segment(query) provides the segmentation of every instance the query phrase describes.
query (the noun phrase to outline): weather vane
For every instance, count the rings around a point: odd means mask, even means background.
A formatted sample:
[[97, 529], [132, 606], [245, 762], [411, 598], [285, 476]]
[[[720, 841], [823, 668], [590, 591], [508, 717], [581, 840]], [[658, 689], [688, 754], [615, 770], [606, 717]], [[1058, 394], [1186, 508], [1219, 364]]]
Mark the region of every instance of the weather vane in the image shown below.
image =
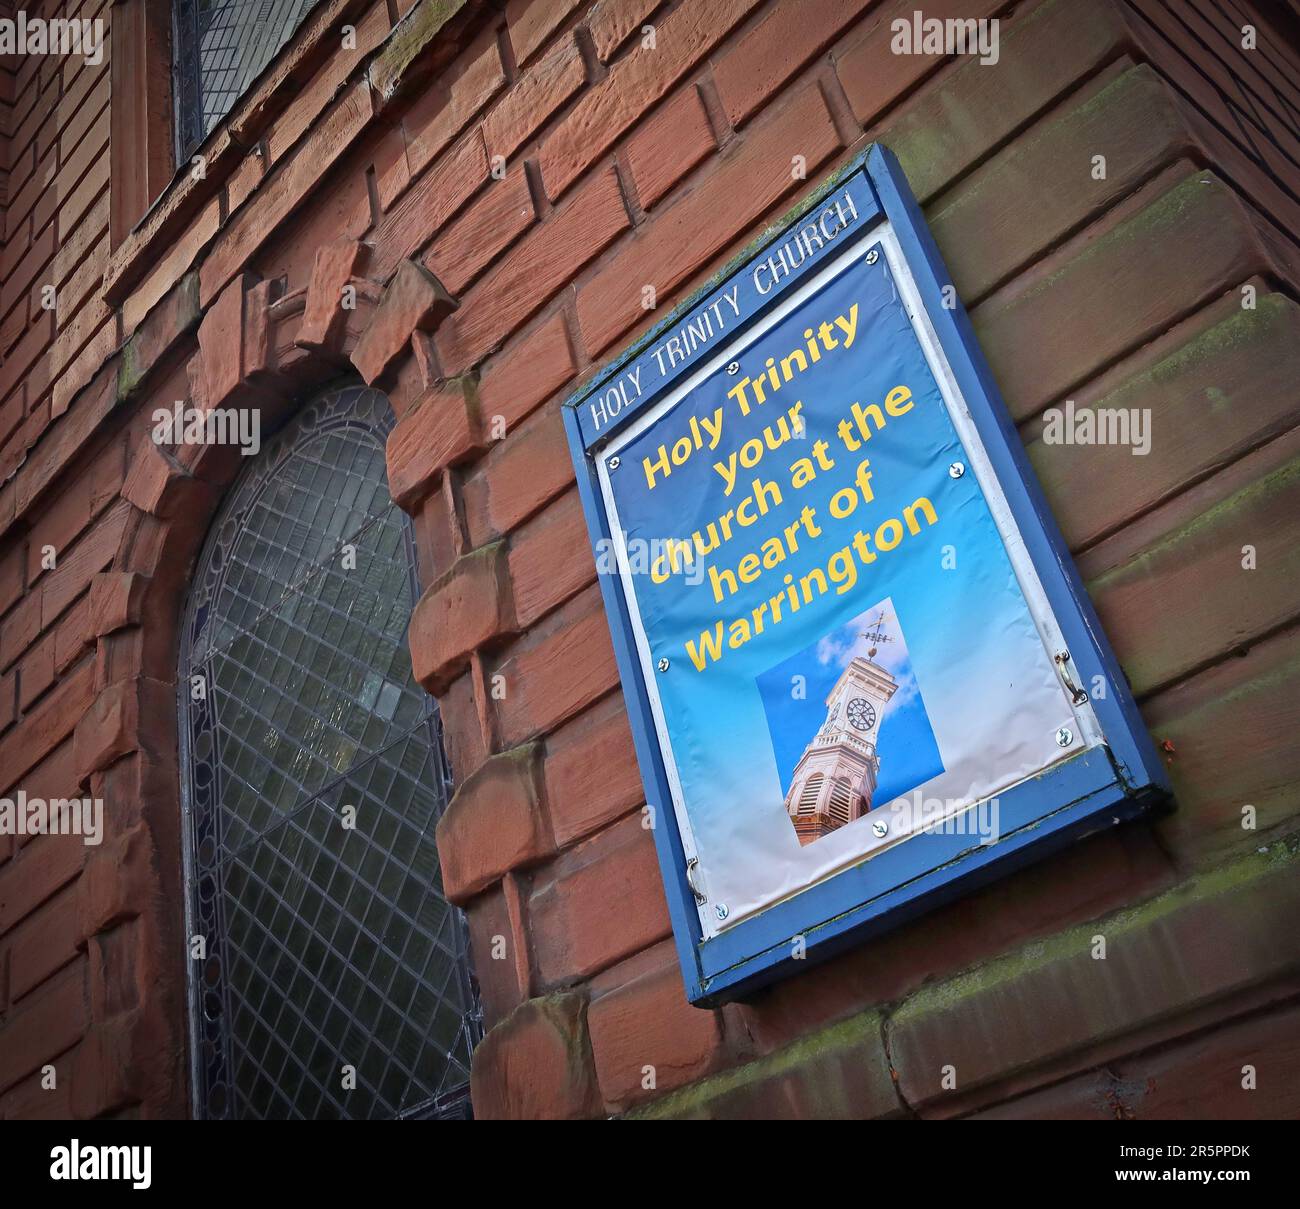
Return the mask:
[[893, 638], [884, 632], [884, 626], [886, 618], [886, 612], [882, 609], [878, 615], [874, 618], [866, 631], [862, 632], [858, 635], [872, 644], [868, 652], [868, 658], [875, 658], [880, 643], [893, 641]]

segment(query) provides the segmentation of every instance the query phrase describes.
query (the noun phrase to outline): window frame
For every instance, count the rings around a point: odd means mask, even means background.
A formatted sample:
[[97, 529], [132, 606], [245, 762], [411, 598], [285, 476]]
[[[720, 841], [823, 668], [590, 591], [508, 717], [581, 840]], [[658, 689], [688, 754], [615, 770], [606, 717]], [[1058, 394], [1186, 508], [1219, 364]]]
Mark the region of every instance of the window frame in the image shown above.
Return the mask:
[[[183, 603], [177, 651], [176, 697], [186, 964], [186, 1062], [189, 1075], [191, 1112], [194, 1119], [237, 1119], [232, 1085], [225, 1114], [211, 1114], [206, 1103], [207, 1082], [203, 1067], [203, 964], [191, 957], [191, 938], [204, 934], [209, 958], [228, 935], [223, 918], [214, 936], [203, 931], [197, 912], [200, 879], [194, 798], [190, 678], [198, 665], [193, 662], [196, 612], [202, 593], [197, 589], [218, 546], [215, 539], [251, 476], [263, 478], [250, 502], [275, 484], [279, 468], [291, 460], [296, 451], [331, 427], [362, 425], [382, 444], [397, 419], [384, 393], [350, 378], [331, 383], [307, 397], [282, 430], [266, 438], [261, 449], [228, 485], [198, 550]], [[470, 953], [467, 915], [461, 909], [442, 896], [450, 913], [457, 951], [454, 960], [465, 1006], [461, 1019], [470, 1055], [484, 1033], [482, 1006]], [[429, 826], [431, 830], [447, 808], [455, 788], [437, 701], [411, 679], [423, 700], [430, 756], [440, 774], [439, 800]], [[471, 1114], [469, 1079], [432, 1098], [401, 1107], [393, 1119], [467, 1119]], [[311, 409], [351, 391], [383, 400], [382, 418], [376, 425], [352, 416], [328, 418], [323, 425], [300, 428]], [[419, 599], [418, 544], [410, 516], [394, 504], [401, 528], [411, 606]], [[325, 794], [384, 749], [376, 749], [318, 788], [311, 798], [295, 805], [295, 810]], [[219, 598], [215, 591], [205, 602], [210, 606]], [[232, 547], [220, 552], [229, 560]], [[214, 795], [214, 811], [221, 808]], [[269, 458], [279, 465], [266, 467]]]

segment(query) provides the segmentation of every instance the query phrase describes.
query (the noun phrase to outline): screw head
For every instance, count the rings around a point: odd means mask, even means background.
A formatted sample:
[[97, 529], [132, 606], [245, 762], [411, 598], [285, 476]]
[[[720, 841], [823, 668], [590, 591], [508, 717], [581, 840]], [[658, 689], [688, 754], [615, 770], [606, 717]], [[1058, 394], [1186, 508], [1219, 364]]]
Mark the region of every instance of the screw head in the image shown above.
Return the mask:
[[719, 903], [715, 905], [715, 914], [719, 920], [725, 920], [729, 914], [729, 909], [725, 904]]
[[730, 375], [734, 375], [738, 373], [740, 368], [738, 361], [731, 361], [726, 368], [726, 372]]
[[872, 832], [878, 838], [883, 838], [888, 832], [889, 828], [887, 823], [882, 820], [877, 820], [872, 823]]
[[1061, 727], [1056, 733], [1056, 741], [1059, 746], [1064, 747], [1070, 746], [1074, 738], [1072, 730], [1066, 727]]
[[607, 466], [610, 471], [617, 470], [620, 464], [621, 460], [616, 454], [608, 460]]
[[657, 663], [657, 670], [662, 673], [668, 671], [670, 664], [668, 657], [661, 657]]
[[963, 463], [959, 462], [955, 462], [950, 465], [948, 473], [952, 479], [960, 479], [964, 474], [966, 469]]
[[879, 249], [873, 248], [866, 255], [865, 260], [868, 265], [874, 264], [879, 258]]

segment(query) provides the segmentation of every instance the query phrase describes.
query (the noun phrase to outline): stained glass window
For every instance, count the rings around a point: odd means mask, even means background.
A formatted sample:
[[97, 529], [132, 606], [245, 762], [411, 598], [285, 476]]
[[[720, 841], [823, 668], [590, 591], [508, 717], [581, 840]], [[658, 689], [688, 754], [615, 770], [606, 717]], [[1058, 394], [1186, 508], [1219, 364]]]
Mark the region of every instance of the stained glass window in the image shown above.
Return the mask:
[[228, 112], [284, 44], [318, 0], [173, 0], [173, 56], [176, 86], [179, 159], [184, 160]]
[[393, 415], [382, 393], [350, 386], [319, 398], [264, 447], [235, 483], [200, 556], [184, 623], [179, 685], [190, 937], [203, 937], [203, 958], [191, 960], [192, 1070], [196, 1110], [203, 1116], [237, 1118], [366, 1118], [466, 1115], [469, 1058], [479, 1027], [462, 914], [443, 897], [433, 829], [450, 793], [436, 707], [412, 676], [406, 632], [415, 594], [413, 545], [408, 520], [387, 495], [384, 448]]

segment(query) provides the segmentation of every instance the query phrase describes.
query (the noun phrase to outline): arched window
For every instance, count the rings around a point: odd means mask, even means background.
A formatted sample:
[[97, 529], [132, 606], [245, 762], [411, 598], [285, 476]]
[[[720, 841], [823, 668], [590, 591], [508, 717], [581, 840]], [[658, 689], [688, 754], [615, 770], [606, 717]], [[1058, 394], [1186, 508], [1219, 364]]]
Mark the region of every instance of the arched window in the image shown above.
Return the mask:
[[814, 772], [808, 778], [801, 793], [798, 804], [798, 814], [810, 814], [815, 813], [818, 799], [824, 779], [824, 774], [820, 772]]
[[410, 524], [386, 491], [385, 440], [394, 419], [382, 393], [350, 386], [317, 399], [249, 461], [216, 519], [196, 569], [182, 633], [179, 683], [188, 901], [192, 1077], [197, 1114], [232, 1118], [465, 1116], [469, 1061], [479, 1027], [462, 915], [443, 898], [433, 829], [450, 793], [435, 704], [412, 677], [406, 631], [416, 592]]

